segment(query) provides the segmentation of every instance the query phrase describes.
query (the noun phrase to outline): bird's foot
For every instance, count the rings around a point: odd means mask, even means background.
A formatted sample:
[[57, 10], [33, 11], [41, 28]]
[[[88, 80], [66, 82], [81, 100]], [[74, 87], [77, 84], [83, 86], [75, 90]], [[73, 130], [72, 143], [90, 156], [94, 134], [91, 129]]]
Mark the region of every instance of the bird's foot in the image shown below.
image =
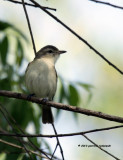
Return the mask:
[[33, 93], [34, 94], [29, 94], [27, 97], [28, 100], [32, 97], [36, 95]]
[[41, 101], [41, 102], [46, 103], [48, 100], [48, 98], [43, 98]]

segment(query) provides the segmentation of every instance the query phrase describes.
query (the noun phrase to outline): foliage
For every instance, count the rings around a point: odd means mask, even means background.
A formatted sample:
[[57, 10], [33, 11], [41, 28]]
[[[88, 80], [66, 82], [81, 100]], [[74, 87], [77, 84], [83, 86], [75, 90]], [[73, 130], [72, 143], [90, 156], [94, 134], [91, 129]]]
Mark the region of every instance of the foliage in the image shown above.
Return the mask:
[[[27, 61], [25, 57], [24, 56], [24, 43], [29, 44], [29, 42], [25, 35], [18, 29], [9, 23], [0, 21], [0, 36], [1, 34], [0, 41], [0, 89], [3, 90], [7, 90], [23, 92], [27, 93], [27, 92], [24, 86], [24, 73], [20, 75], [19, 71], [22, 67], [24, 61]], [[38, 115], [35, 114], [35, 110], [32, 104], [24, 101], [20, 101], [15, 99], [11, 99], [0, 97], [0, 106], [2, 107], [6, 107], [9, 113], [15, 120], [20, 127], [24, 130], [25, 130], [30, 122], [33, 122], [35, 127], [35, 132], [39, 134], [40, 126], [40, 117], [41, 113], [40, 111]], [[5, 159], [13, 160], [18, 158], [19, 154], [14, 153], [15, 152], [19, 152], [21, 153], [20, 149], [16, 149], [12, 147], [8, 146], [4, 144], [0, 144], [0, 152], [4, 152], [5, 151], [9, 153], [9, 152], [13, 152], [13, 153], [13, 154], [7, 154]], [[9, 130], [9, 132], [19, 132], [19, 131], [15, 126], [11, 128], [2, 113], [0, 116], [1, 128], [5, 130]], [[18, 141], [13, 139], [14, 138], [1, 137], [1, 138], [6, 140], [7, 141], [18, 144]], [[14, 45], [14, 52], [15, 53], [11, 52], [11, 46]], [[36, 138], [35, 142], [37, 146], [41, 146], [40, 145]], [[27, 155], [21, 157], [24, 159], [28, 159]], [[14, 56], [14, 61], [11, 58], [11, 56]], [[10, 39], [14, 37], [14, 38], [15, 39], [11, 40]], [[9, 121], [11, 119], [9, 116]], [[11, 60], [12, 60], [12, 64], [11, 65]], [[8, 113], [6, 116], [8, 117]]]
[[[66, 84], [64, 80], [60, 77], [60, 83], [59, 96], [59, 100], [58, 100], [60, 103], [64, 103], [65, 102], [70, 105], [75, 106], [76, 106], [80, 107], [80, 103], [81, 105], [82, 103], [84, 107], [88, 107], [87, 106], [91, 100], [92, 96], [92, 90], [93, 86], [89, 84], [80, 82], [69, 82]], [[81, 97], [82, 92], [81, 89], [84, 89], [87, 93], [87, 99], [86, 99], [84, 104], [84, 100], [83, 103], [82, 102], [82, 95]], [[58, 117], [61, 112], [62, 111], [58, 109], [56, 114], [56, 118]], [[77, 113], [73, 112], [75, 113], [72, 113], [76, 121], [77, 119]]]
[[[0, 35], [2, 35], [0, 38], [0, 90], [6, 90], [17, 91], [21, 92], [28, 93], [24, 85], [24, 73], [19, 74], [19, 70], [23, 68], [23, 64], [26, 60], [27, 61], [24, 55], [25, 51], [24, 47], [24, 43], [29, 44], [28, 40], [24, 34], [18, 29], [14, 26], [6, 22], [4, 22], [0, 21]], [[9, 113], [5, 113], [8, 118], [8, 119], [12, 121], [11, 117], [12, 116], [20, 127], [24, 130], [26, 130], [26, 129], [29, 124], [29, 123], [33, 123], [35, 127], [35, 133], [40, 133], [41, 126], [40, 123], [41, 111], [37, 106], [27, 102], [21, 100], [11, 99], [0, 97], [0, 106], [2, 107], [6, 107]], [[65, 83], [61, 77], [60, 79], [59, 100], [60, 103], [66, 102], [71, 105], [78, 106], [80, 103], [81, 98], [82, 100], [82, 96], [80, 96], [80, 88], [82, 88], [87, 91], [88, 95], [86, 106], [88, 104], [92, 96], [91, 88], [94, 86], [91, 86], [91, 85], [79, 82], [74, 83], [72, 82]], [[27, 155], [21, 154], [14, 154], [15, 151], [16, 152], [22, 152], [20, 151], [22, 150], [13, 148], [4, 144], [0, 145], [0, 151], [1, 153], [5, 151], [13, 153], [13, 154], [6, 154], [5, 158], [6, 160], [23, 159], [23, 160], [28, 159]], [[10, 132], [20, 132], [20, 130], [15, 125], [12, 127], [9, 125], [2, 113], [1, 112], [0, 118], [1, 128]], [[18, 144], [18, 141], [12, 138], [8, 137], [1, 137], [1, 139]], [[41, 145], [37, 138], [34, 138], [33, 141], [34, 144], [39, 147]], [[49, 148], [49, 152], [51, 153], [51, 150], [47, 142], [43, 139], [42, 141], [46, 148]], [[14, 46], [14, 52], [11, 52], [11, 46], [13, 46], [14, 42], [9, 39], [14, 36], [15, 45]], [[61, 110], [56, 110], [56, 117], [58, 118], [61, 112]], [[74, 117], [77, 118], [77, 114], [73, 113]], [[13, 60], [10, 56], [14, 56]], [[12, 65], [10, 62], [12, 59]], [[37, 157], [33, 157], [34, 160]], [[38, 113], [35, 111], [38, 110]], [[21, 144], [19, 143], [19, 145], [23, 145]], [[10, 113], [11, 116], [9, 116]], [[9, 30], [9, 35], [8, 33]]]

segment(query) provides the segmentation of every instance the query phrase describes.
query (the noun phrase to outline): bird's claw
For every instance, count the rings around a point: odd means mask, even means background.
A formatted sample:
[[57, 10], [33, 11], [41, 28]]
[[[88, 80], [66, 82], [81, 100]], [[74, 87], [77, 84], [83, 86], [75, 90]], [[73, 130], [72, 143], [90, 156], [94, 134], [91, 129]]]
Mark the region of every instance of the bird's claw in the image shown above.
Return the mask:
[[43, 98], [41, 101], [41, 102], [45, 103], [49, 100], [47, 98]]
[[29, 94], [27, 97], [28, 100], [32, 97], [36, 95], [33, 93], [34, 94]]

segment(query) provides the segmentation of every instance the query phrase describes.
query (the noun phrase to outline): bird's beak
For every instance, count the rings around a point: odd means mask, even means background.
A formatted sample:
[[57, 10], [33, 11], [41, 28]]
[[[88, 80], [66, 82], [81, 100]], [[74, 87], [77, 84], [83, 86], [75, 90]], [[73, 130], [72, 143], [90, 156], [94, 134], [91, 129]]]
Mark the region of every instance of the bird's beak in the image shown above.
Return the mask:
[[60, 50], [59, 53], [60, 54], [66, 53], [67, 51]]

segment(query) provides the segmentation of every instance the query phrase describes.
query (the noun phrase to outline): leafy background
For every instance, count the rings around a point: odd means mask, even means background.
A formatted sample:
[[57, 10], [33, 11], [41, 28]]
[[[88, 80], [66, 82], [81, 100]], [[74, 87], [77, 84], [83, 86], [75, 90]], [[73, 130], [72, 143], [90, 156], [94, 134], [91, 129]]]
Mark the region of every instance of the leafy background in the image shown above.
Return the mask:
[[[27, 60], [24, 56], [24, 47], [23, 43], [27, 44], [25, 45], [30, 45], [28, 40], [24, 34], [18, 29], [11, 24], [6, 22], [0, 21], [0, 29], [2, 36], [1, 35], [0, 52], [1, 68], [0, 72], [1, 77], [0, 82], [0, 89], [3, 90], [7, 90], [20, 92], [24, 93], [29, 94], [25, 87], [24, 82], [24, 71], [22, 75], [19, 72], [23, 66], [24, 61], [28, 61]], [[5, 106], [9, 109], [8, 110], [11, 115], [15, 120], [19, 126], [21, 126], [25, 131], [28, 126], [30, 122], [32, 122], [35, 128], [34, 127], [34, 132], [38, 134], [40, 131], [41, 127], [40, 123], [41, 115], [41, 109], [37, 108], [39, 112], [37, 116], [35, 109], [36, 110], [34, 105], [28, 102], [22, 101], [15, 99], [11, 100], [7, 98], [3, 97], [1, 99], [1, 108]], [[90, 99], [92, 94], [91, 91], [92, 86], [88, 84], [79, 82], [73, 83], [69, 82], [65, 85], [62, 78], [60, 78], [59, 88], [59, 92], [58, 101], [62, 103], [65, 101], [69, 104], [71, 105], [78, 106], [80, 99], [79, 93], [77, 87], [81, 87], [85, 89], [88, 93], [88, 102]], [[13, 35], [13, 37], [15, 42], [14, 46], [15, 48], [13, 53], [14, 55], [14, 60], [12, 65], [8, 62], [9, 56], [9, 50], [12, 44], [10, 40]], [[0, 127], [6, 130], [9, 126], [8, 122], [4, 120], [6, 119], [5, 118], [1, 113], [1, 121], [0, 119], [2, 126]], [[6, 147], [5, 146], [7, 145], [4, 144], [2, 145], [1, 146], [1, 151], [5, 149], [6, 148], [6, 151], [12, 152], [12, 148], [10, 146]], [[8, 155], [7, 154], [6, 159], [16, 159], [21, 156], [16, 154], [16, 156], [11, 155], [13, 156]], [[55, 112], [56, 118], [58, 118], [61, 112], [61, 110], [56, 110]], [[8, 137], [4, 139], [11, 142], [13, 142], [13, 139]], [[49, 145], [45, 142], [46, 147], [48, 147], [50, 152], [51, 152]], [[39, 144], [36, 138], [36, 142], [39, 147], [41, 144], [40, 142]], [[77, 114], [73, 113], [75, 119], [76, 117], [77, 119]], [[14, 132], [14, 129], [10, 129], [11, 132]], [[14, 149], [14, 151], [18, 151], [20, 149]], [[23, 160], [26, 156], [22, 156]], [[17, 140], [14, 142], [18, 144]], [[3, 106], [2, 105], [3, 103], [5, 105]], [[11, 34], [12, 31], [12, 35]]]
[[[57, 92], [55, 97], [55, 101], [104, 112], [110, 114], [122, 116], [123, 110], [123, 102], [122, 97], [123, 93], [122, 76], [109, 66], [85, 46], [66, 31], [64, 31], [62, 27], [38, 10], [32, 8], [28, 8], [29, 13], [35, 38], [36, 46], [39, 50], [43, 46], [49, 43], [57, 46], [68, 51], [68, 54], [61, 57], [56, 67], [58, 71], [59, 77]], [[120, 20], [120, 11], [107, 8], [105, 8], [105, 11], [108, 16], [104, 15], [104, 6], [97, 6], [94, 4], [84, 1], [82, 7], [82, 2], [79, 1], [75, 2], [64, 2], [66, 1], [58, 2], [54, 1], [42, 2], [45, 5], [58, 8], [58, 10], [55, 14], [63, 19], [69, 26], [73, 26], [78, 33], [82, 34], [87, 39], [98, 49], [122, 69], [122, 49], [123, 51], [121, 40], [123, 36], [120, 30], [123, 25]], [[20, 92], [29, 94], [24, 83], [24, 73], [28, 62], [32, 60], [34, 56], [27, 26], [22, 8], [20, 6], [6, 2], [1, 2], [0, 31], [0, 89]], [[53, 132], [49, 125], [44, 126], [41, 122], [41, 111], [37, 105], [28, 102], [0, 97], [0, 101], [1, 107], [6, 107], [9, 113], [16, 121], [19, 126], [29, 133], [45, 133]], [[74, 132], [115, 125], [115, 123], [102, 120], [73, 113], [53, 109], [55, 119], [55, 123], [58, 133], [65, 133]], [[60, 139], [62, 144], [66, 159], [81, 159], [83, 158], [87, 160], [94, 159], [98, 157], [106, 158], [108, 160], [112, 159], [97, 149], [93, 148], [89, 149], [85, 148], [79, 148], [78, 144], [90, 144], [82, 137], [73, 137], [66, 139]], [[112, 148], [105, 148], [119, 157], [123, 157], [122, 150], [123, 146], [121, 129], [113, 131], [98, 133], [89, 136], [94, 141], [100, 144], [111, 144]], [[7, 159], [11, 160], [18, 159], [29, 159], [25, 154], [6, 154], [6, 152], [18, 152], [19, 150], [8, 146], [1, 143], [0, 148], [1, 153], [0, 155], [0, 159]], [[50, 152], [55, 148], [55, 140], [43, 139], [34, 138], [33, 140], [36, 145]], [[0, 116], [0, 124], [2, 128], [11, 132], [15, 131], [20, 132], [14, 125], [15, 130], [11, 129], [2, 114]], [[8, 137], [1, 137], [1, 138], [14, 143], [14, 142], [18, 144], [18, 141]], [[90, 17], [93, 11], [93, 18], [90, 22]], [[77, 9], [80, 3], [81, 4], [79, 9]], [[60, 156], [58, 151], [56, 155]], [[38, 20], [34, 18], [38, 16]], [[85, 10], [89, 7], [90, 10]], [[79, 17], [80, 14], [83, 18]]]

